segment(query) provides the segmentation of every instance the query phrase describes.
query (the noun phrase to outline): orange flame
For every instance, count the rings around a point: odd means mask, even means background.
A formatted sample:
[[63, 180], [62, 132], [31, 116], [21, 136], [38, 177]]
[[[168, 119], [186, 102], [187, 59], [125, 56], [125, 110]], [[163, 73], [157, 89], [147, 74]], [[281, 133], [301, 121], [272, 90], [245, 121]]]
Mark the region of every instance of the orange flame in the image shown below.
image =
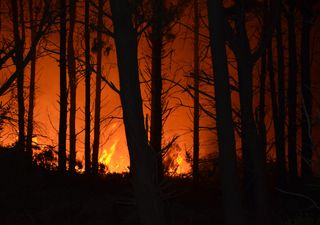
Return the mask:
[[98, 161], [103, 164], [107, 166], [108, 166], [111, 160], [111, 159], [115, 152], [117, 145], [119, 141], [120, 140], [116, 140], [112, 145], [109, 150], [109, 152], [107, 149], [103, 149], [103, 150], [100, 156]]

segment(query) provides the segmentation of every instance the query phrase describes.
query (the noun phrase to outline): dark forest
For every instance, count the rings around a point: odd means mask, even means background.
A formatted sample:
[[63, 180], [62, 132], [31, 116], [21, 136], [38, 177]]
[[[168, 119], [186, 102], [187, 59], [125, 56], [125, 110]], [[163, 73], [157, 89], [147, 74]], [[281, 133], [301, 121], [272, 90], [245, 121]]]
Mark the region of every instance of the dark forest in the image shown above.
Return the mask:
[[9, 225], [208, 225], [320, 225], [320, 0], [0, 0], [0, 224]]

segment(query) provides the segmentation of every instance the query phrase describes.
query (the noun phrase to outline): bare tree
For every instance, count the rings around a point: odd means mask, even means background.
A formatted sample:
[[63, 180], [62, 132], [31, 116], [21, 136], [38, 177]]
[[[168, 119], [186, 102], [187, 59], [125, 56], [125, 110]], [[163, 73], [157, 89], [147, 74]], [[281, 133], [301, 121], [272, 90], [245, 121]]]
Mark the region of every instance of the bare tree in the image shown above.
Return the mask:
[[66, 25], [66, 0], [59, 0], [60, 6], [60, 57], [59, 61], [60, 67], [60, 106], [59, 135], [58, 166], [60, 171], [66, 171], [66, 140], [67, 120], [67, 99], [68, 95], [67, 90], [67, 85], [66, 62], [66, 40], [67, 36]]
[[311, 83], [311, 79], [310, 46], [310, 40], [312, 24], [313, 14], [312, 9], [312, 5], [315, 1], [306, 0], [301, 3], [302, 24], [301, 39], [301, 88], [302, 96], [301, 117], [302, 115], [301, 126], [302, 130], [301, 137], [302, 148], [301, 157], [301, 176], [305, 178], [312, 176], [312, 126], [311, 128], [312, 120], [312, 98]]
[[199, 48], [199, 4], [198, 0], [194, 0], [194, 41], [193, 54], [194, 66], [193, 70], [194, 82], [194, 99], [193, 126], [193, 162], [192, 166], [193, 172], [193, 179], [195, 187], [196, 187], [199, 181], [199, 129], [200, 113], [199, 108], [200, 110], [199, 103], [199, 75], [200, 71]]
[[215, 1], [207, 0], [208, 15], [210, 35], [210, 42], [212, 58], [212, 63], [215, 73], [214, 77], [215, 87], [216, 113], [216, 121], [219, 150], [219, 157], [221, 169], [221, 175], [220, 173], [223, 195], [223, 201], [226, 224], [229, 225], [238, 225], [243, 224], [243, 218], [241, 200], [239, 190], [239, 185], [237, 179], [235, 144], [235, 140], [232, 117], [232, 111], [228, 72], [227, 56], [225, 46], [225, 38], [224, 29], [225, 20], [223, 10], [222, 1]]
[[99, 0], [98, 7], [98, 28], [99, 28], [97, 32], [97, 70], [96, 80], [95, 99], [95, 108], [94, 129], [94, 138], [93, 142], [92, 161], [92, 171], [95, 175], [98, 171], [98, 157], [99, 153], [100, 135], [100, 127], [101, 95], [101, 87], [102, 65], [102, 49], [103, 45], [102, 38], [102, 32], [101, 32], [103, 25], [103, 14], [104, 0]]
[[91, 123], [90, 102], [90, 86], [91, 74], [90, 53], [90, 34], [89, 25], [90, 13], [89, 15], [90, 9], [90, 4], [89, 0], [85, 0], [85, 29], [84, 33], [85, 43], [85, 171], [90, 174], [91, 166], [91, 153], [90, 134], [91, 130], [90, 128]]
[[117, 59], [120, 79], [120, 96], [123, 113], [123, 117], [125, 128], [126, 137], [130, 158], [130, 171], [132, 175], [132, 182], [135, 194], [139, 214], [142, 225], [162, 225], [166, 224], [164, 215], [163, 204], [160, 196], [159, 187], [154, 183], [155, 176], [154, 169], [157, 157], [148, 144], [144, 123], [138, 68], [137, 53], [137, 32], [133, 26], [132, 22], [133, 6], [126, 0], [111, 0], [111, 9], [117, 55]]
[[[32, 161], [32, 154], [33, 156], [32, 147], [33, 130], [34, 116], [34, 109], [35, 91], [35, 87], [36, 67], [36, 51], [32, 54], [31, 58], [30, 77], [29, 98], [28, 120], [27, 125], [27, 132], [26, 149], [30, 162]], [[30, 27], [31, 35], [31, 41], [30, 45], [34, 41], [36, 32], [36, 26], [33, 7], [33, 0], [29, 0], [28, 2], [29, 10]]]
[[76, 160], [76, 94], [77, 84], [76, 69], [76, 65], [74, 45], [74, 32], [76, 16], [76, 8], [77, 0], [70, 0], [69, 12], [70, 20], [68, 40], [68, 49], [67, 47], [68, 55], [68, 71], [69, 77], [70, 99], [70, 103], [69, 126], [69, 134], [70, 132], [69, 149], [70, 154], [69, 157], [69, 172], [75, 172]]
[[296, 0], [288, 0], [289, 9], [287, 17], [288, 27], [288, 43], [289, 49], [288, 53], [289, 57], [289, 72], [288, 85], [287, 98], [288, 104], [287, 108], [288, 112], [288, 159], [289, 173], [294, 179], [297, 175], [297, 141], [296, 142], [297, 130], [296, 112], [297, 104], [297, 62], [296, 43], [295, 20], [295, 16]]

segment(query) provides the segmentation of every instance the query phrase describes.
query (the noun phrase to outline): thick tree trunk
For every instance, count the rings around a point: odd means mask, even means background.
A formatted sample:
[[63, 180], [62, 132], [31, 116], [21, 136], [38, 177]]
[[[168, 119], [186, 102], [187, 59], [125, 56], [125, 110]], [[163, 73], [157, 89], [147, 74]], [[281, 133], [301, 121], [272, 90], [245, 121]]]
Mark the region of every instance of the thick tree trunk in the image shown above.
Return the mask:
[[[24, 118], [25, 109], [24, 104], [24, 70], [22, 65], [23, 63], [23, 54], [24, 42], [24, 38], [20, 36], [19, 28], [19, 24], [23, 21], [23, 18], [21, 18], [21, 14], [24, 15], [21, 12], [19, 17], [18, 8], [18, 4], [17, 0], [12, 0], [14, 1], [11, 1], [12, 10], [13, 24], [14, 37], [15, 47], [15, 62], [16, 70], [21, 72], [19, 73], [17, 80], [18, 94], [17, 98], [18, 102], [18, 141], [17, 146], [19, 151], [24, 152], [25, 148]], [[23, 30], [22, 28], [22, 32], [24, 32]]]
[[77, 86], [76, 71], [75, 50], [74, 49], [74, 31], [76, 16], [76, 0], [70, 0], [70, 4], [69, 11], [70, 21], [68, 41], [68, 69], [69, 79], [70, 99], [70, 103], [69, 126], [69, 134], [70, 132], [69, 149], [70, 154], [69, 157], [69, 171], [73, 173], [75, 172], [76, 160], [76, 90]]
[[261, 71], [259, 83], [259, 122], [259, 134], [262, 151], [263, 151], [263, 155], [264, 161], [266, 160], [266, 156], [267, 138], [266, 132], [265, 117], [266, 113], [265, 108], [265, 103], [266, 83], [266, 53], [264, 52], [261, 58]]
[[117, 55], [117, 59], [120, 79], [120, 95], [123, 112], [123, 116], [127, 142], [130, 158], [130, 168], [132, 176], [132, 182], [135, 194], [139, 214], [142, 225], [162, 225], [166, 224], [164, 216], [163, 205], [158, 187], [154, 181], [156, 175], [154, 167], [157, 159], [154, 152], [150, 149], [145, 131], [139, 77], [137, 55], [137, 34], [133, 27], [132, 20], [132, 15], [130, 3], [126, 0], [110, 0]]
[[238, 225], [243, 224], [243, 212], [239, 190], [239, 186], [237, 178], [235, 145], [235, 140], [232, 117], [232, 111], [228, 72], [227, 58], [225, 46], [224, 25], [224, 18], [222, 5], [222, 1], [215, 1], [207, 0], [208, 16], [209, 20], [210, 38], [211, 51], [213, 67], [215, 72], [214, 81], [215, 79], [216, 121], [219, 149], [219, 154], [221, 177], [223, 196], [223, 201], [226, 224], [229, 225]]
[[285, 152], [281, 151], [279, 132], [278, 102], [277, 101], [276, 87], [275, 76], [274, 72], [273, 59], [272, 43], [271, 40], [268, 49], [268, 62], [269, 80], [271, 96], [272, 112], [273, 124], [274, 128], [274, 132], [276, 152], [276, 156], [277, 174], [276, 173], [277, 179], [277, 183], [283, 186], [283, 182], [285, 177]]
[[193, 178], [194, 186], [197, 187], [199, 179], [199, 120], [200, 116], [199, 109], [199, 74], [200, 70], [199, 53], [199, 4], [198, 0], [194, 0], [194, 54], [193, 58], [194, 62], [193, 74], [194, 78], [194, 102], [193, 125], [193, 164], [192, 168], [193, 170]]
[[252, 189], [254, 197], [256, 216], [256, 224], [268, 224], [268, 208], [267, 193], [266, 170], [266, 163], [264, 160], [263, 149], [261, 149], [260, 142], [253, 111], [253, 70], [254, 62], [252, 56], [245, 24], [245, 12], [241, 1], [237, 1], [238, 7], [238, 19], [236, 24], [236, 28], [238, 33], [238, 41], [239, 45], [237, 49], [234, 49], [237, 60], [238, 68], [240, 102], [241, 122], [241, 140], [245, 149], [244, 149], [248, 155], [246, 160], [248, 160], [249, 164], [247, 168], [251, 168], [251, 171], [245, 171], [249, 176], [246, 180], [248, 185], [252, 184]]
[[98, 172], [98, 157], [99, 153], [100, 133], [100, 121], [101, 99], [101, 90], [102, 62], [102, 34], [101, 29], [103, 25], [103, 5], [104, 0], [99, 0], [98, 22], [97, 43], [98, 47], [97, 51], [97, 73], [96, 77], [95, 104], [95, 109], [94, 130], [93, 152], [92, 155], [92, 172], [95, 174], [99, 173]]
[[66, 140], [67, 118], [67, 86], [66, 63], [66, 37], [67, 33], [66, 28], [66, 0], [60, 0], [60, 57], [59, 61], [60, 65], [60, 109], [59, 132], [59, 139], [58, 162], [58, 166], [60, 171], [66, 171]]
[[311, 125], [312, 121], [312, 103], [311, 80], [311, 75], [310, 70], [311, 66], [310, 59], [310, 35], [312, 20], [312, 7], [310, 1], [305, 0], [302, 4], [302, 11], [301, 9], [303, 20], [302, 19], [301, 46], [301, 80], [302, 102], [301, 114], [302, 116], [302, 137], [301, 168], [301, 176], [305, 178], [312, 176], [312, 132], [311, 134], [312, 129]]
[[90, 136], [91, 128], [90, 123], [91, 119], [90, 106], [90, 83], [91, 79], [90, 50], [90, 40], [89, 19], [90, 17], [89, 12], [90, 4], [89, 0], [85, 0], [85, 35], [84, 33], [85, 41], [85, 171], [86, 173], [90, 173], [91, 167], [91, 155]]
[[276, 4], [276, 20], [275, 27], [276, 37], [277, 57], [277, 61], [278, 77], [277, 81], [278, 85], [278, 127], [278, 150], [280, 154], [279, 157], [280, 170], [286, 171], [286, 166], [285, 143], [285, 125], [286, 115], [285, 104], [286, 106], [285, 97], [285, 88], [284, 81], [285, 83], [284, 74], [284, 53], [282, 35], [281, 15], [282, 9], [282, 1], [280, 0]]
[[163, 40], [162, 27], [163, 5], [163, 0], [155, 0], [153, 3], [153, 12], [152, 31], [151, 35], [152, 51], [152, 55], [151, 88], [151, 113], [150, 136], [150, 144], [152, 148], [156, 153], [158, 158], [157, 163], [156, 172], [158, 175], [156, 178], [156, 182], [161, 181], [163, 176], [163, 170], [161, 149], [162, 137], [162, 52]]
[[[31, 163], [32, 161], [32, 157], [33, 153], [32, 146], [33, 130], [34, 116], [34, 108], [35, 90], [35, 86], [36, 66], [36, 51], [32, 54], [31, 59], [30, 75], [29, 94], [29, 107], [28, 112], [27, 131], [26, 150], [28, 155], [28, 159]], [[30, 43], [32, 46], [33, 40], [34, 42], [36, 32], [36, 28], [35, 25], [36, 25], [34, 16], [32, 15], [34, 14], [33, 7], [33, 0], [29, 0], [28, 2], [29, 8], [30, 28], [31, 32], [31, 39]]]
[[287, 95], [288, 101], [288, 159], [289, 173], [292, 178], [297, 177], [297, 151], [296, 147], [297, 141], [296, 142], [297, 130], [296, 120], [297, 114], [296, 116], [297, 100], [297, 58], [296, 47], [297, 49], [296, 43], [295, 20], [294, 12], [295, 10], [295, 4], [293, 0], [290, 0], [289, 4], [288, 27], [289, 63], [288, 91]]

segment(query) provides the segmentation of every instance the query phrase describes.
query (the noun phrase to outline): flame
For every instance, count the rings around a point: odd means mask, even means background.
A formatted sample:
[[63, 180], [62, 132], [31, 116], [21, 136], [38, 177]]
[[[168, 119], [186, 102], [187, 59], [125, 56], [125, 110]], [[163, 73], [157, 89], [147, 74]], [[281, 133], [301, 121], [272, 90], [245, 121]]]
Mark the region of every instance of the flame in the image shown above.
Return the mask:
[[107, 166], [110, 163], [111, 159], [115, 152], [117, 145], [119, 141], [120, 140], [116, 140], [112, 145], [109, 150], [109, 151], [105, 149], [103, 149], [103, 150], [100, 157], [99, 158], [99, 163], [101, 163]]

